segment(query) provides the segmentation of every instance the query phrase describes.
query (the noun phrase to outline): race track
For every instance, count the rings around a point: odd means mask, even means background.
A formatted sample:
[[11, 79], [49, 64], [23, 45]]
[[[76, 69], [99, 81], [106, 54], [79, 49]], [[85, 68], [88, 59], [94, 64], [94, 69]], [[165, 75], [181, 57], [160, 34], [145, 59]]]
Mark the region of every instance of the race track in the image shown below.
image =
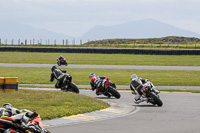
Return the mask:
[[[185, 70], [200, 71], [200, 66], [146, 66], [136, 65], [138, 66], [134, 65], [95, 65], [79, 64], [70, 64], [67, 66], [60, 66], [60, 68], [91, 68], [95, 69], [93, 68], [102, 69], [136, 69], [153, 70]], [[31, 64], [15, 63], [0, 63], [0, 67], [48, 67], [50, 68], [56, 64]]]
[[129, 92], [120, 92], [122, 97], [119, 99], [107, 99], [103, 96], [97, 96], [91, 91], [87, 91], [81, 90], [81, 94], [82, 94], [106, 100], [117, 103], [130, 105], [137, 108], [134, 112], [122, 117], [91, 122], [71, 124], [64, 125], [56, 127], [47, 127], [51, 132], [56, 133], [102, 133], [132, 133], [136, 132], [145, 133], [186, 133], [199, 133], [200, 127], [199, 125], [200, 121], [200, 94], [196, 93], [171, 93], [161, 92], [160, 96], [164, 104], [163, 107], [157, 107], [147, 103], [141, 103], [138, 105], [134, 104], [133, 99], [133, 95]]

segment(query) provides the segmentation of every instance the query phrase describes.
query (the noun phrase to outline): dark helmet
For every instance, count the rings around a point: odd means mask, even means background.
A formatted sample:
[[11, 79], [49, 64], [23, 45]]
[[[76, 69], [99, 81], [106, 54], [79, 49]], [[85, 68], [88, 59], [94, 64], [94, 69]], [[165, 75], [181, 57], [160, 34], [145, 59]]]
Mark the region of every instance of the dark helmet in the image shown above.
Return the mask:
[[6, 103], [4, 104], [3, 104], [2, 108], [7, 108], [5, 109], [9, 108], [12, 108], [12, 105], [10, 103]]
[[90, 73], [89, 77], [91, 80], [92, 77], [96, 77], [95, 73]]
[[55, 66], [54, 65], [51, 69], [52, 72], [56, 69], [58, 68]]

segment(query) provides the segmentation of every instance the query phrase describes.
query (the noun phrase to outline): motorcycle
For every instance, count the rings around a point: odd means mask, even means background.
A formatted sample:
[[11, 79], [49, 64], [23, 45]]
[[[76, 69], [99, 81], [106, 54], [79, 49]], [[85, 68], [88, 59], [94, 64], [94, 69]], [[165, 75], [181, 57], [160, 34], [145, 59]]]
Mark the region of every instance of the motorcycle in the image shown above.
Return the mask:
[[74, 92], [79, 94], [79, 90], [75, 83], [72, 82], [72, 76], [70, 74], [66, 74], [66, 76], [63, 81], [63, 83], [61, 87], [62, 92], [63, 91], [67, 91]]
[[33, 112], [29, 111], [29, 112], [18, 114], [11, 117], [1, 117], [0, 120], [0, 133], [51, 133], [48, 130], [44, 129], [41, 120], [39, 113], [38, 115], [34, 110]]
[[103, 83], [101, 89], [100, 87], [100, 91], [101, 93], [109, 98], [112, 96], [118, 99], [122, 96], [120, 94], [116, 89], [116, 85], [114, 83], [113, 84], [109, 78], [107, 78], [103, 80]]
[[64, 65], [67, 66], [69, 64], [65, 61], [67, 60], [63, 57], [60, 57], [56, 59], [57, 61], [58, 66]]
[[[158, 94], [155, 92], [155, 88], [153, 84], [150, 82], [148, 82], [144, 84], [142, 90], [141, 88], [142, 96], [140, 98], [139, 102], [142, 102], [146, 101], [148, 103], [152, 103], [150, 104], [156, 105], [156, 104], [161, 107], [163, 104], [163, 103], [160, 98]], [[137, 92], [136, 90], [135, 92]]]

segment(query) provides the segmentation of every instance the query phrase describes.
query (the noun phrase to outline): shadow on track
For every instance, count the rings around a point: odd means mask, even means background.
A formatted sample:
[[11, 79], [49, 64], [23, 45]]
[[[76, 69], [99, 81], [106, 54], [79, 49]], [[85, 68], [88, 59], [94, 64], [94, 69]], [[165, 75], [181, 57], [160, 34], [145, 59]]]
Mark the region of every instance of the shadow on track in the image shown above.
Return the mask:
[[159, 107], [155, 105], [149, 105], [151, 104], [147, 105], [141, 105], [135, 104], [132, 106], [141, 107]]
[[117, 99], [113, 97], [110, 98], [106, 97], [95, 97], [93, 98], [102, 99]]

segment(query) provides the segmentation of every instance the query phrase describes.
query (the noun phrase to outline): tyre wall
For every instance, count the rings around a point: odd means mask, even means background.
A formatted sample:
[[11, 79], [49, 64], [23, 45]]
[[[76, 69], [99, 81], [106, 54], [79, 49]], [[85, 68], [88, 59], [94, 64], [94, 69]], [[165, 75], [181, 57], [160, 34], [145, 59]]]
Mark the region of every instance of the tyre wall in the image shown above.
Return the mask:
[[31, 52], [55, 52], [72, 53], [90, 53], [113, 54], [146, 54], [163, 55], [200, 55], [200, 50], [186, 50], [168, 49], [124, 49], [106, 48], [72, 48], [54, 47], [5, 47], [1, 46], [0, 49], [0, 51], [14, 51]]

